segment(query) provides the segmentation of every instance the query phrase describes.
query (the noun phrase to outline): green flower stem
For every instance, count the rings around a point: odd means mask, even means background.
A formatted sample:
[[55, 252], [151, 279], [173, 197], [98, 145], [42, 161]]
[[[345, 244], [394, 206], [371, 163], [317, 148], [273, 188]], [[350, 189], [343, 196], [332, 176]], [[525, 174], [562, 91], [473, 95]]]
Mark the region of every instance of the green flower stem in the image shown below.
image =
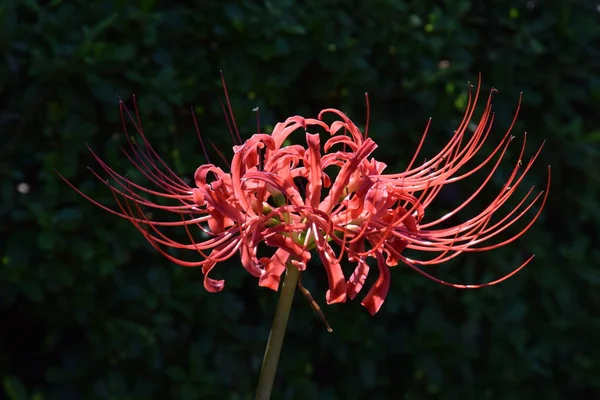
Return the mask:
[[280, 295], [277, 305], [270, 335], [267, 344], [260, 374], [256, 395], [256, 400], [269, 400], [271, 395], [274, 380], [277, 368], [288, 320], [300, 272], [295, 266], [288, 265]]

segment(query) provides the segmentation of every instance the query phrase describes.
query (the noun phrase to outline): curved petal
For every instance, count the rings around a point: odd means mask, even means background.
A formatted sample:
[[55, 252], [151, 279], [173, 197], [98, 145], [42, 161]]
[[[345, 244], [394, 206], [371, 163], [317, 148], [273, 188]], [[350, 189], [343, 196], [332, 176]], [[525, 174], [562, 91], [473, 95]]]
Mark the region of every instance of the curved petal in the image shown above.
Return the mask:
[[384, 261], [383, 255], [379, 252], [376, 252], [377, 263], [379, 270], [379, 277], [361, 303], [372, 315], [376, 314], [378, 312], [386, 298], [389, 290], [390, 282], [390, 272]]
[[279, 249], [269, 258], [263, 258], [260, 260], [265, 266], [264, 273], [259, 279], [259, 286], [269, 288], [276, 291], [278, 290], [282, 273], [285, 271], [287, 260], [288, 262], [289, 254], [285, 249]]
[[305, 158], [307, 157], [305, 164], [308, 171], [308, 183], [306, 189], [306, 205], [314, 208], [318, 207], [320, 200], [322, 185], [322, 181], [321, 179], [322, 175], [320, 151], [320, 142], [318, 134], [308, 134], [307, 132], [306, 137], [308, 148]]
[[347, 285], [342, 271], [341, 266], [331, 248], [327, 243], [323, 249], [317, 249], [319, 255], [327, 274], [329, 285], [329, 289], [326, 293], [326, 300], [327, 304], [332, 304], [346, 301], [347, 293]]

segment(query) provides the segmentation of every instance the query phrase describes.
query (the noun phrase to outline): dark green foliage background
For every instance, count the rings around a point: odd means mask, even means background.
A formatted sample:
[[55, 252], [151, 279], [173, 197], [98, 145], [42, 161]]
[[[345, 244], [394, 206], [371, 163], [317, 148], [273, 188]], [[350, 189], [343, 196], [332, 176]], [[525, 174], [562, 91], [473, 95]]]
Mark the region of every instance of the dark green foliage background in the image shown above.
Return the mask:
[[[483, 208], [514, 166], [524, 131], [529, 132], [527, 158], [545, 138], [547, 146], [523, 186], [543, 187], [548, 163], [554, 168], [550, 200], [539, 222], [519, 241], [493, 252], [462, 256], [455, 262], [430, 270], [439, 276], [461, 282], [476, 282], [501, 276], [534, 252], [537, 258], [523, 272], [501, 285], [477, 291], [460, 291], [440, 286], [401, 266], [393, 270], [391, 292], [380, 313], [373, 318], [356, 302], [323, 308], [335, 332], [328, 334], [302, 297], [296, 298], [276, 384], [276, 399], [531, 399], [595, 398], [600, 392], [600, 210], [600, 14], [595, 1], [507, 1], [287, 0], [158, 2], [153, 0], [65, 1], [3, 0], [0, 5], [0, 133], [0, 312], [0, 392], [10, 400], [131, 399], [252, 399], [277, 294], [257, 286], [235, 259], [222, 264], [215, 275], [227, 278], [225, 291], [215, 295], [204, 292], [200, 271], [172, 265], [149, 247], [131, 225], [96, 208], [68, 188], [52, 170], [57, 169], [94, 198], [114, 206], [111, 192], [85, 168], [98, 167], [83, 143], [87, 142], [118, 171], [136, 175], [118, 148], [123, 141], [116, 97], [137, 95], [147, 135], [166, 161], [182, 176], [191, 177], [195, 168], [205, 161], [194, 131], [189, 106], [195, 106], [204, 136], [229, 156], [231, 144], [218, 99], [222, 97], [219, 69], [225, 73], [236, 117], [246, 137], [256, 130], [254, 107], [259, 106], [263, 129], [291, 115], [314, 116], [321, 108], [338, 107], [365, 125], [364, 91], [371, 95], [371, 134], [379, 144], [376, 156], [398, 172], [407, 165], [429, 116], [434, 123], [420, 161], [435, 154], [447, 140], [464, 112], [467, 84], [483, 72], [485, 96], [492, 85], [501, 91], [494, 97], [497, 120], [488, 148], [497, 143], [510, 122], [521, 90], [525, 96], [510, 155], [474, 208]], [[443, 193], [429, 211], [433, 217], [461, 203], [482, 181], [476, 178]], [[324, 306], [325, 274], [315, 261], [303, 278], [319, 303]], [[30, 185], [28, 194], [17, 191], [20, 182]]]

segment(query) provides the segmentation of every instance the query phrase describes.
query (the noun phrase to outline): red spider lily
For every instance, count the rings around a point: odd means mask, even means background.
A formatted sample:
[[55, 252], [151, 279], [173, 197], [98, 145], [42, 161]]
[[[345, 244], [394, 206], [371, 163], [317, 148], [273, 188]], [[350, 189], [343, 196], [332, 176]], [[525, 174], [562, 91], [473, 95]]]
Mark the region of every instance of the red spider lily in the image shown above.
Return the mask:
[[[342, 302], [359, 294], [369, 271], [367, 260], [370, 256], [377, 261], [379, 276], [361, 303], [373, 314], [379, 310], [388, 292], [390, 281], [389, 268], [402, 262], [421, 274], [442, 284], [459, 288], [475, 288], [496, 284], [515, 274], [531, 260], [533, 256], [512, 272], [495, 281], [477, 285], [461, 285], [442, 281], [421, 270], [419, 266], [443, 263], [465, 252], [490, 250], [514, 241], [527, 231], [538, 217], [547, 199], [550, 180], [549, 174], [546, 190], [532, 196], [533, 187], [518, 204], [496, 221], [491, 220], [516, 190], [540, 153], [541, 147], [525, 165], [521, 162], [526, 143], [524, 139], [519, 160], [505, 184], [493, 201], [476, 216], [455, 226], [443, 228], [437, 227], [468, 205], [483, 189], [493, 176], [513, 138], [510, 134], [514, 121], [500, 142], [484, 161], [467, 171], [463, 168], [482, 147], [489, 135], [494, 116], [491, 111], [491, 93], [475, 132], [467, 134], [479, 95], [479, 85], [473, 97], [472, 93], [463, 120], [448, 144], [435, 157], [413, 169], [428, 129], [406, 171], [398, 174], [384, 174], [385, 164], [369, 158], [378, 146], [344, 114], [336, 109], [324, 109], [316, 119], [294, 116], [276, 125], [271, 134], [257, 133], [235, 148], [229, 173], [212, 164], [201, 165], [194, 174], [195, 186], [190, 186], [170, 170], [148, 143], [138, 118], [134, 124], [143, 142], [143, 149], [128, 138], [130, 151], [123, 150], [131, 163], [160, 190], [153, 190], [142, 186], [117, 173], [91, 151], [112, 182], [107, 184], [115, 195], [119, 211], [104, 206], [71, 186], [90, 201], [108, 211], [129, 220], [159, 252], [172, 261], [183, 266], [202, 268], [205, 288], [211, 292], [222, 291], [225, 281], [209, 278], [210, 271], [219, 263], [239, 253], [243, 267], [260, 281], [258, 285], [278, 290], [281, 275], [288, 266], [304, 271], [313, 251], [318, 255], [327, 273], [329, 286], [326, 296], [327, 304]], [[445, 185], [467, 177], [489, 164], [494, 165], [479, 189], [453, 211], [434, 221], [424, 222], [425, 211]], [[541, 206], [524, 228], [508, 239], [489, 244], [490, 240], [521, 219], [543, 195]], [[175, 213], [177, 218], [171, 221], [150, 220], [143, 211], [144, 207]], [[198, 261], [187, 261], [167, 253], [163, 247], [194, 251], [200, 256]], [[172, 239], [162, 232], [163, 227], [183, 227], [190, 241], [183, 242]], [[433, 257], [423, 260], [410, 259], [402, 255], [405, 248], [434, 253]], [[306, 145], [284, 145], [291, 133], [304, 132]], [[340, 264], [344, 256], [357, 266], [347, 280]], [[269, 257], [258, 257], [260, 243], [274, 249]], [[173, 205], [163, 205], [148, 199], [147, 194], [174, 201]], [[314, 129], [323, 129], [329, 135], [321, 146], [321, 137]], [[326, 113], [338, 119], [329, 125], [322, 121]], [[306, 188], [299, 188], [296, 178], [304, 178]], [[121, 112], [129, 113], [121, 103]]]

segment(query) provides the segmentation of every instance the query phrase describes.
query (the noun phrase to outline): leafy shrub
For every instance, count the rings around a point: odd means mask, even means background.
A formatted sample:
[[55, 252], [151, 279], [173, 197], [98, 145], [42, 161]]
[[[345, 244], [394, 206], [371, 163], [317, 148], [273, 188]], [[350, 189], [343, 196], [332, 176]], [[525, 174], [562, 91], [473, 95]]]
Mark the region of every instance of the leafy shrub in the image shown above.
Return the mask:
[[[491, 143], [509, 126], [521, 90], [524, 98], [514, 135], [529, 131], [529, 153], [546, 138], [545, 150], [527, 183], [543, 186], [547, 163], [553, 166], [553, 186], [548, 207], [529, 233], [511, 245], [487, 254], [465, 256], [435, 272], [446, 279], [479, 281], [504, 272], [535, 252], [533, 264], [503, 285], [473, 292], [442, 288], [403, 268], [393, 270], [391, 294], [378, 315], [372, 318], [356, 302], [323, 308], [335, 332], [329, 335], [300, 296], [295, 302], [278, 377], [276, 398], [297, 399], [481, 398], [506, 399], [590, 397], [600, 390], [600, 352], [597, 342], [600, 329], [600, 249], [598, 243], [600, 180], [597, 170], [600, 148], [600, 26], [595, 2], [537, 1], [520, 2], [457, 0], [430, 2], [305, 0], [172, 2], [103, 0], [93, 2], [69, 1], [5, 0], [0, 7], [0, 85], [4, 106], [0, 108], [1, 239], [0, 306], [2, 313], [0, 368], [4, 393], [10, 399], [251, 399], [276, 298], [243, 273], [235, 259], [222, 268], [228, 287], [218, 296], [204, 293], [200, 271], [173, 266], [156, 254], [130, 226], [87, 203], [59, 180], [53, 170], [57, 169], [94, 198], [112, 205], [112, 194], [85, 169], [94, 163], [83, 142], [87, 142], [118, 171], [135, 174], [118, 149], [122, 139], [116, 95], [122, 96], [131, 107], [131, 95], [136, 94], [146, 134], [177, 173], [188, 177], [205, 161], [195, 135], [190, 107], [197, 113], [203, 135], [227, 155], [232, 145], [218, 99], [222, 97], [219, 69], [225, 73], [235, 115], [246, 136], [256, 131], [255, 107], [260, 106], [260, 122], [264, 130], [292, 114], [313, 115], [326, 106], [343, 109], [356, 121], [365, 121], [365, 91], [370, 94], [371, 134], [379, 144], [378, 156], [399, 172], [408, 163], [429, 117], [434, 120], [423, 155], [434, 155], [463, 116], [468, 86], [482, 71], [486, 90], [492, 85], [501, 90], [495, 97], [496, 125]], [[324, 276], [316, 263], [304, 280], [317, 300], [323, 304]], [[475, 179], [442, 196], [448, 204], [464, 199], [481, 182]], [[512, 166], [506, 162], [495, 183], [497, 190]]]

